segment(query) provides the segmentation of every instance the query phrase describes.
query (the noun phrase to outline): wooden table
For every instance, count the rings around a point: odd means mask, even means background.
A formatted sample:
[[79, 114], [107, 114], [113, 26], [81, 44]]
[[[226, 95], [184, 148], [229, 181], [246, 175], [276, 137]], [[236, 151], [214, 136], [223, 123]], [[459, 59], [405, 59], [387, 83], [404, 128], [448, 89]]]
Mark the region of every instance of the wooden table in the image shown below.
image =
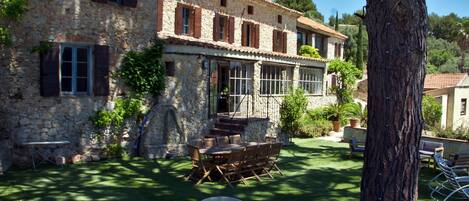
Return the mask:
[[226, 155], [230, 154], [234, 151], [238, 151], [243, 149], [247, 147], [248, 146], [257, 146], [265, 144], [267, 144], [268, 143], [260, 142], [262, 143], [254, 142], [248, 142], [250, 143], [234, 144], [230, 144], [223, 146], [216, 146], [208, 148], [203, 148], [199, 150], [201, 154], [208, 155], [217, 156], [222, 155]]
[[29, 148], [30, 153], [33, 167], [33, 170], [36, 170], [36, 166], [39, 165], [44, 162], [48, 162], [53, 164], [57, 163], [56, 162], [49, 159], [50, 155], [49, 153], [48, 155], [46, 148], [53, 146], [65, 146], [71, 143], [68, 141], [42, 141], [40, 142], [28, 142], [22, 143], [19, 145]]

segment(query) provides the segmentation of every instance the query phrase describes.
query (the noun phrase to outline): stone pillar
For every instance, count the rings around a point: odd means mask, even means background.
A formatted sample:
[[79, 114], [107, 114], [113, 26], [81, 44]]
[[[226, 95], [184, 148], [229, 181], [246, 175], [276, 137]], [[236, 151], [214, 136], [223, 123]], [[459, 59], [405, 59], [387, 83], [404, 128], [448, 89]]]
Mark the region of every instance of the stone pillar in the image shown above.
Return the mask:
[[252, 97], [252, 102], [253, 114], [254, 112], [253, 116], [257, 116], [259, 115], [257, 109], [255, 109], [259, 107], [259, 103], [260, 87], [260, 81], [261, 73], [262, 61], [258, 61], [254, 63], [253, 68], [252, 87], [251, 91]]
[[294, 89], [298, 88], [299, 87], [300, 71], [299, 73], [300, 66], [301, 65], [297, 64], [293, 67], [293, 74], [292, 81], [293, 81], [292, 85]]
[[312, 33], [314, 34], [311, 34], [311, 39], [310, 37], [311, 42], [311, 46], [314, 47], [315, 47], [315, 40], [316, 34]]

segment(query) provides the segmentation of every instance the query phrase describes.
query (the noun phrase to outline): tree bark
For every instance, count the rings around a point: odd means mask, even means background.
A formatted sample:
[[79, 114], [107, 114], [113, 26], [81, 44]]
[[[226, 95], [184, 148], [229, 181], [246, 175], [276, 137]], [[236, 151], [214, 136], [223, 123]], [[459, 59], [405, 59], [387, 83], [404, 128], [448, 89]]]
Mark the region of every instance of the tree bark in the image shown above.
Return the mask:
[[419, 155], [418, 148], [423, 126], [423, 120], [421, 107], [426, 61], [427, 13], [425, 0], [367, 0], [367, 13], [365, 19], [369, 40], [368, 75], [369, 82], [368, 97], [368, 129], [363, 172], [361, 184], [361, 201], [375, 201], [404, 201], [417, 200], [418, 196]]

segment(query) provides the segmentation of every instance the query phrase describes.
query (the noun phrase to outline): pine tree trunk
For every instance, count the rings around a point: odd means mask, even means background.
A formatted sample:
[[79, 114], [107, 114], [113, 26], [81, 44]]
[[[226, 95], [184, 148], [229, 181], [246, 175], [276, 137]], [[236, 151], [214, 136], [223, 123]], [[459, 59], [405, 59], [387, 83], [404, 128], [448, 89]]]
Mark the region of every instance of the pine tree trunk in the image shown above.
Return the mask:
[[418, 186], [419, 160], [418, 147], [423, 126], [421, 107], [423, 86], [425, 74], [426, 53], [427, 15], [425, 0], [387, 0], [383, 1], [367, 0], [367, 12], [365, 20], [369, 38], [368, 77], [369, 88], [368, 95], [368, 129], [362, 181], [361, 182], [361, 201], [407, 201], [418, 200]]

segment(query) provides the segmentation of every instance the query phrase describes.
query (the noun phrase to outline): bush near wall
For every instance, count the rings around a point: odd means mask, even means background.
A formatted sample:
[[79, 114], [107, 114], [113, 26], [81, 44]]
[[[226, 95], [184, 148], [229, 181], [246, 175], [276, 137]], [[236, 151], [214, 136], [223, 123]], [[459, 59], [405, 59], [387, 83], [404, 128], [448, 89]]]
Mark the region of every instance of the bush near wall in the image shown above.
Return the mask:
[[433, 132], [436, 137], [446, 138], [451, 139], [456, 139], [469, 141], [469, 127], [465, 128], [464, 127], [460, 127], [453, 131], [452, 129], [434, 129]]

